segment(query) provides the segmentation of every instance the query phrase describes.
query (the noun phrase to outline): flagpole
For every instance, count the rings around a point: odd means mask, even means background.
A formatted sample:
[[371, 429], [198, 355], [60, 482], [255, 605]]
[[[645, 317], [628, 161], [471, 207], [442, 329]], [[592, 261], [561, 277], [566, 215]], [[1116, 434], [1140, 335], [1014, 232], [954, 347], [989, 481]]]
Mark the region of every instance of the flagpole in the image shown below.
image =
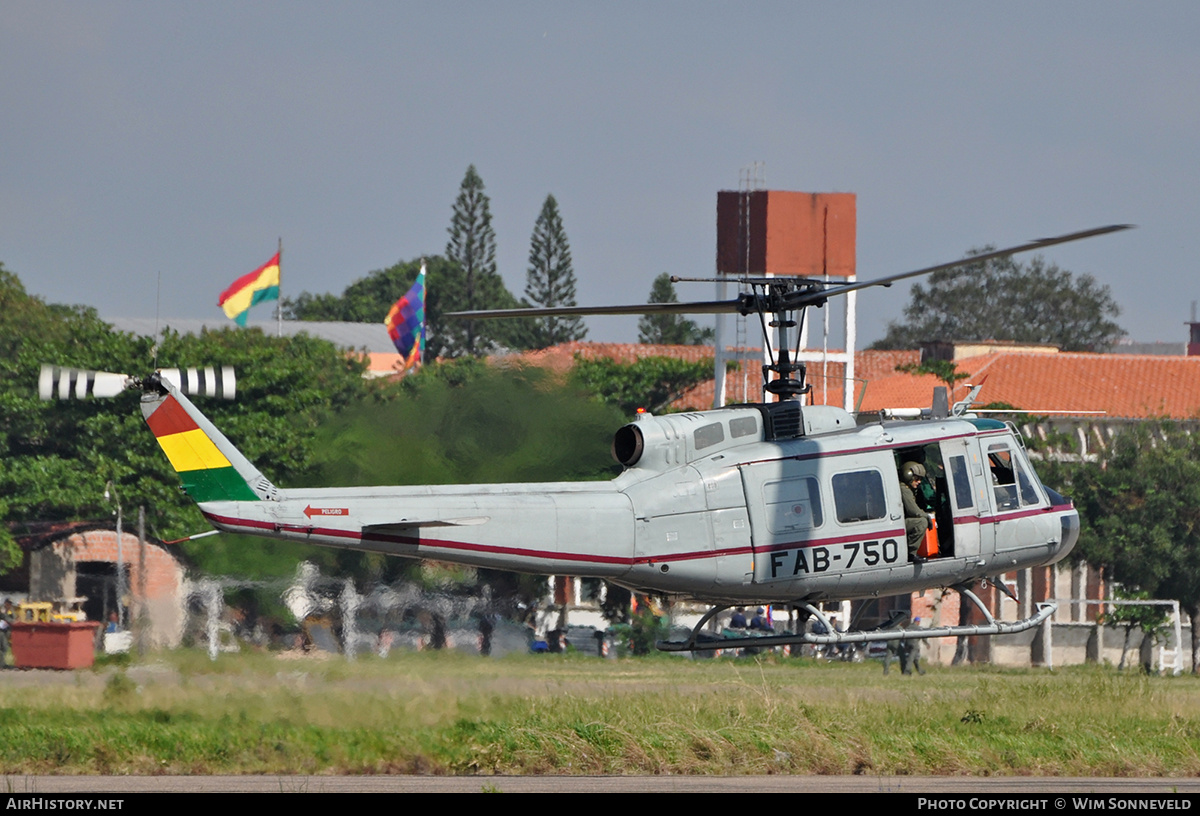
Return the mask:
[[278, 242], [278, 258], [279, 266], [280, 290], [279, 297], [277, 301], [277, 337], [282, 338], [282, 239], [280, 235]]
[[[423, 367], [424, 359], [424, 341], [426, 330], [426, 319], [425, 315], [424, 304], [422, 304], [422, 320], [420, 330], [417, 360], [417, 368]], [[426, 260], [423, 256], [421, 263], [421, 267], [419, 271], [419, 275], [425, 275]], [[424, 300], [424, 295], [428, 285], [427, 277], [423, 283], [422, 295]]]

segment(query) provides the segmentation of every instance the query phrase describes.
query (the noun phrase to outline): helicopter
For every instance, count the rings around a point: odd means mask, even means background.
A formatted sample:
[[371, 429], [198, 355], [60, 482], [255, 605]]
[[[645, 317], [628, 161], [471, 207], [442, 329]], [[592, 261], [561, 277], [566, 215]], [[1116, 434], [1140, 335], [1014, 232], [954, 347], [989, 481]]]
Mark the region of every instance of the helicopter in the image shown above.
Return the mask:
[[[1015, 426], [970, 412], [980, 387], [950, 407], [943, 388], [919, 419], [881, 419], [863, 425], [841, 407], [804, 404], [806, 367], [789, 347], [789, 331], [801, 325], [806, 309], [848, 292], [1126, 229], [1129, 225], [1113, 225], [1036, 241], [869, 281], [838, 284], [803, 278], [743, 278], [744, 291], [735, 300], [589, 308], [561, 307], [464, 312], [448, 315], [467, 320], [525, 316], [666, 313], [759, 315], [771, 361], [763, 366], [765, 388], [777, 401], [658, 416], [643, 413], [615, 432], [611, 453], [624, 470], [612, 481], [294, 489], [277, 487], [226, 438], [190, 400], [185, 392], [220, 395], [233, 371], [211, 369], [186, 376], [159, 370], [143, 378], [122, 376], [122, 387], [140, 387], [142, 414], [189, 496], [216, 530], [510, 571], [600, 578], [638, 592], [686, 597], [712, 606], [683, 641], [659, 641], [660, 650], [675, 651], [805, 644], [822, 645], [1020, 632], [1041, 624], [1054, 612], [1054, 604], [1042, 604], [1025, 620], [997, 621], [970, 587], [988, 578], [1010, 595], [1001, 573], [1055, 563], [1069, 553], [1079, 537], [1079, 516], [1069, 500], [1040, 483]], [[839, 632], [818, 606], [824, 602], [894, 595], [934, 588], [952, 588], [982, 613], [982, 624]], [[784, 604], [825, 625], [801, 632], [712, 641], [702, 634], [710, 619], [736, 604]], [[913, 461], [931, 470], [937, 554], [909, 554], [898, 469]], [[42, 398], [83, 396], [91, 372], [45, 367], [41, 380]], [[779, 331], [772, 349], [769, 328]]]

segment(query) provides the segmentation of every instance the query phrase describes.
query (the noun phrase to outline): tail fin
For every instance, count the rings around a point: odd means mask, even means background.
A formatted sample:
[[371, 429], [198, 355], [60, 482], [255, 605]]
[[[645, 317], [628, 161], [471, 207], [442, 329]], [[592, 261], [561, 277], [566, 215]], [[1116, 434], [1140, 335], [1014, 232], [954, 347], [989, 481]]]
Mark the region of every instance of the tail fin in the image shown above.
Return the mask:
[[141, 403], [143, 415], [168, 459], [180, 477], [185, 491], [196, 503], [232, 501], [257, 501], [274, 499], [279, 492], [180, 391], [168, 378], [155, 374], [145, 380]]

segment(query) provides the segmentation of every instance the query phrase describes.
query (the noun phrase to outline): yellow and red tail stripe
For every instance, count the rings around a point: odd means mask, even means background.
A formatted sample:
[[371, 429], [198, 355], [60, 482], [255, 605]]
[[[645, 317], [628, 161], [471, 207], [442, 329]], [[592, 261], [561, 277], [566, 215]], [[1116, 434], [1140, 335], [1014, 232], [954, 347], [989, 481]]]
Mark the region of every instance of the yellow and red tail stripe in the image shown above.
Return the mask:
[[168, 459], [180, 477], [187, 493], [195, 502], [228, 501], [256, 501], [260, 500], [224, 454], [187, 413], [172, 395], [167, 397], [146, 421]]

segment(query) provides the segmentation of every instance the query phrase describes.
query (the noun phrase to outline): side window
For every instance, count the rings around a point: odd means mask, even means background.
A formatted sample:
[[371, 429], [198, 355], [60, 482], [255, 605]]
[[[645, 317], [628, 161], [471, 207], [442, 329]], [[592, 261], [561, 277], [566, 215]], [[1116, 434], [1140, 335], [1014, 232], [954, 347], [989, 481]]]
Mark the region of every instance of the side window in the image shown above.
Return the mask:
[[820, 527], [823, 521], [818, 484], [814, 477], [804, 477], [767, 483], [763, 488], [768, 528], [773, 533], [787, 533]]
[[758, 431], [758, 424], [756, 418], [752, 417], [739, 417], [730, 421], [730, 434], [734, 438], [756, 435]]
[[694, 434], [694, 442], [696, 450], [701, 450], [724, 441], [724, 432], [722, 423], [718, 422], [706, 425], [697, 429]]
[[968, 509], [974, 506], [972, 491], [965, 456], [954, 456], [949, 459], [955, 505], [957, 509]]
[[832, 483], [837, 518], [840, 523], [848, 523], [883, 518], [887, 511], [882, 476], [878, 470], [867, 470], [833, 475]]

